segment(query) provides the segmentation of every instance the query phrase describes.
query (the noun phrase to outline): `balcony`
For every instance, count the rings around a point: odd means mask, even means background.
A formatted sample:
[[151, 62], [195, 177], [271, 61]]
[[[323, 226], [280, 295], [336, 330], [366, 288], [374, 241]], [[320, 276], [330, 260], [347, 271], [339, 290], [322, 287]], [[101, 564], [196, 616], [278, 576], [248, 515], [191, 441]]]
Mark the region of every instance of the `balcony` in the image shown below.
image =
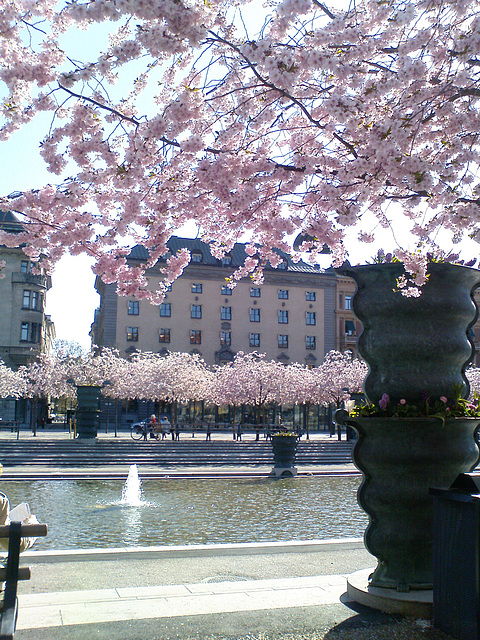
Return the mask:
[[31, 273], [14, 272], [12, 275], [12, 283], [17, 283], [25, 285], [35, 286], [46, 290], [51, 288], [51, 277], [46, 275], [35, 275]]

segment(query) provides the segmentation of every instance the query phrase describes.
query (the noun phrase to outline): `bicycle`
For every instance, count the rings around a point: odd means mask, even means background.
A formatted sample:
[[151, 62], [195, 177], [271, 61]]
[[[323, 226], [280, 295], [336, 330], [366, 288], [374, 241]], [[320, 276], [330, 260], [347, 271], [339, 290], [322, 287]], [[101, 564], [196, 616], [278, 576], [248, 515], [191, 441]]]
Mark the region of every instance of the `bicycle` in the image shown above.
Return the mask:
[[133, 425], [131, 428], [131, 435], [132, 439], [136, 440], [140, 440], [145, 438], [146, 429], [146, 425], [144, 426], [137, 424], [138, 425]]

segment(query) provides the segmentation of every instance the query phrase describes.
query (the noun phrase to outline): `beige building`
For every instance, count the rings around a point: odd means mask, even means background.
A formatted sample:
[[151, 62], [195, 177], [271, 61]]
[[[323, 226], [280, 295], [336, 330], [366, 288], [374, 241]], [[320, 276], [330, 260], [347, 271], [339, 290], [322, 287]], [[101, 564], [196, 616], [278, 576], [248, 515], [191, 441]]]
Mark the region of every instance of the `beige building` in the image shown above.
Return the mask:
[[[212, 256], [207, 245], [196, 239], [172, 237], [169, 242], [170, 251], [174, 253], [184, 247], [188, 248], [192, 257], [182, 276], [174, 282], [162, 305], [158, 306], [132, 298], [117, 296], [115, 285], [106, 285], [97, 277], [96, 286], [101, 302], [96, 312], [91, 334], [94, 345], [117, 348], [122, 356], [127, 356], [136, 350], [158, 352], [175, 351], [200, 353], [208, 364], [228, 362], [240, 351], [265, 353], [267, 358], [286, 363], [297, 362], [311, 366], [319, 365], [327, 351], [336, 348], [335, 327], [335, 301], [337, 276], [332, 272], [321, 272], [318, 267], [301, 262], [295, 264], [286, 254], [282, 254], [282, 264], [276, 268], [265, 267], [264, 284], [257, 286], [243, 280], [233, 290], [228, 288], [225, 279], [245, 260], [245, 245], [237, 243], [231, 253], [220, 261]], [[147, 256], [144, 247], [136, 246], [129, 255], [129, 263], [134, 265], [145, 260]], [[156, 267], [147, 272], [153, 288], [160, 278], [161, 260]]]
[[335, 349], [342, 352], [349, 350], [356, 356], [358, 356], [357, 347], [357, 339], [361, 332], [362, 326], [361, 322], [355, 317], [353, 310], [352, 303], [356, 288], [355, 282], [351, 278], [344, 276], [337, 276], [336, 301], [335, 309], [336, 337]]
[[[49, 352], [55, 337], [55, 329], [50, 317], [45, 314], [45, 296], [51, 285], [51, 278], [43, 274], [32, 274], [33, 264], [21, 249], [2, 246], [0, 250], [0, 260], [5, 262], [0, 281], [0, 298], [2, 306], [0, 317], [0, 358], [8, 367], [15, 370], [33, 360], [40, 353]], [[28, 402], [17, 402], [3, 398], [0, 402], [0, 417], [6, 420], [28, 421]], [[22, 230], [22, 224], [12, 212], [0, 212], [0, 229], [14, 233]]]

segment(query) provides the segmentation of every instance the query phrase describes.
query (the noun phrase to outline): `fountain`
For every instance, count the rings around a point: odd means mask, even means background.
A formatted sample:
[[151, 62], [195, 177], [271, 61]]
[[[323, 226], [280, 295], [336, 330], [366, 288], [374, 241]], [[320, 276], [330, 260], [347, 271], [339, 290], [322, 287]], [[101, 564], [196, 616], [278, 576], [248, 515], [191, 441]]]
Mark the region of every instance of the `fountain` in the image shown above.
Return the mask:
[[138, 506], [142, 505], [142, 483], [138, 473], [138, 469], [136, 464], [132, 464], [129, 469], [129, 472], [122, 491], [121, 505]]

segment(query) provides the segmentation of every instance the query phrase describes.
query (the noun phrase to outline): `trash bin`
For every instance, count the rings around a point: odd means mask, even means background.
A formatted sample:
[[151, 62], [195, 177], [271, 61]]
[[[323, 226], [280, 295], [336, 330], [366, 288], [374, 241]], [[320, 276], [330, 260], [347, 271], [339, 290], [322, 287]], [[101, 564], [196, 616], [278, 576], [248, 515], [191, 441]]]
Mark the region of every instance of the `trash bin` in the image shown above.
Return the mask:
[[460, 640], [480, 640], [480, 487], [480, 476], [468, 473], [459, 475], [449, 489], [430, 488], [430, 493], [434, 498], [433, 587], [433, 622], [434, 626]]

